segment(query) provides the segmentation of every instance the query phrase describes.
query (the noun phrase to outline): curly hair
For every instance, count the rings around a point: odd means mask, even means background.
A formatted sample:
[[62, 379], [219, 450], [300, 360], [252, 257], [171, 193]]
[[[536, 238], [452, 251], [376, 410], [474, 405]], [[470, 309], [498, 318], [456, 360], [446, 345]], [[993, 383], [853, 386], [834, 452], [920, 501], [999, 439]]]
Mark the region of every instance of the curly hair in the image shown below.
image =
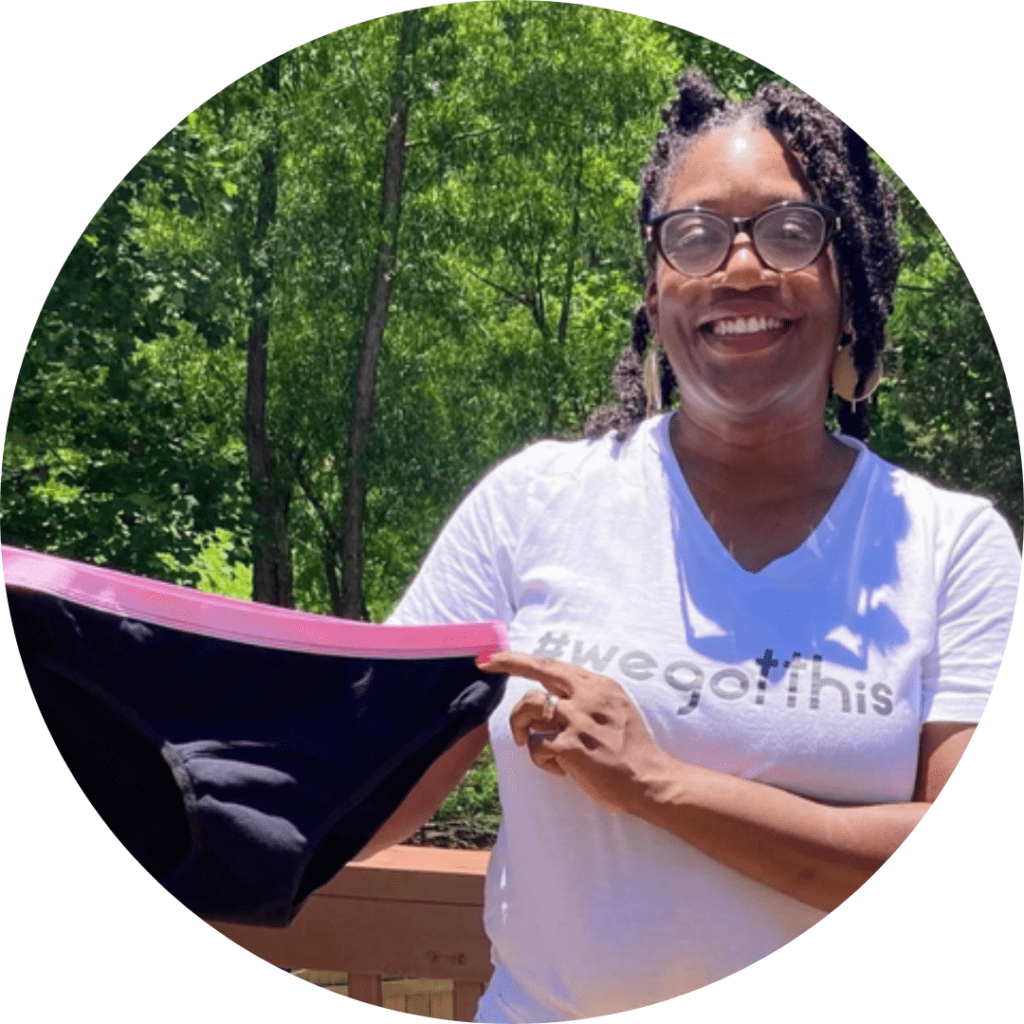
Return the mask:
[[[893, 296], [900, 260], [896, 230], [897, 206], [895, 192], [878, 171], [862, 138], [814, 99], [780, 82], [765, 83], [751, 100], [738, 105], [719, 92], [703, 73], [691, 70], [678, 77], [676, 100], [661, 114], [666, 126], [657, 136], [650, 159], [640, 177], [639, 229], [663, 208], [677, 162], [700, 135], [747, 120], [773, 132], [799, 160], [820, 201], [836, 210], [842, 224], [832, 243], [851, 309], [852, 336], [841, 339], [841, 344], [852, 344], [860, 394], [883, 349], [885, 324], [893, 309]], [[611, 377], [621, 403], [595, 411], [586, 424], [585, 436], [593, 438], [615, 429], [623, 440], [648, 413], [642, 377], [650, 329], [643, 304], [634, 315], [632, 342], [623, 353]], [[863, 439], [867, 432], [864, 403], [848, 403], [836, 396], [838, 421], [842, 432]], [[677, 385], [663, 350], [657, 354], [662, 401], [667, 406]], [[644, 241], [644, 251], [649, 273], [654, 270], [657, 254], [653, 241]]]

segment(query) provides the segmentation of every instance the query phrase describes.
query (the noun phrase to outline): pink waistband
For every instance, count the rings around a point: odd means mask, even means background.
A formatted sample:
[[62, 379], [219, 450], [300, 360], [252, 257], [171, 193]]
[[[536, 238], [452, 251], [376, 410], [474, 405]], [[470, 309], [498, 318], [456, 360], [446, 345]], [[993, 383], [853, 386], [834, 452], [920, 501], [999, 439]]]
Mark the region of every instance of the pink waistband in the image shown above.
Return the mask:
[[43, 592], [85, 606], [153, 624], [252, 645], [312, 653], [400, 659], [470, 656], [509, 649], [506, 628], [500, 621], [417, 626], [371, 624], [243, 601], [12, 547], [1, 546], [5, 585]]

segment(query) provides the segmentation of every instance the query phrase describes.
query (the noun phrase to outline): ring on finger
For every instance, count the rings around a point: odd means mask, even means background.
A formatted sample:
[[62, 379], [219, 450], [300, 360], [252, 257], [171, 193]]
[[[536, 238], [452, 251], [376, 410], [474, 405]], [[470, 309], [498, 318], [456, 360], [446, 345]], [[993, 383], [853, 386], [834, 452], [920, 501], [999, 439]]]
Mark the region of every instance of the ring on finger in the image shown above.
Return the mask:
[[546, 693], [545, 702], [543, 712], [543, 718], [550, 721], [554, 719], [556, 709], [560, 699], [556, 694]]

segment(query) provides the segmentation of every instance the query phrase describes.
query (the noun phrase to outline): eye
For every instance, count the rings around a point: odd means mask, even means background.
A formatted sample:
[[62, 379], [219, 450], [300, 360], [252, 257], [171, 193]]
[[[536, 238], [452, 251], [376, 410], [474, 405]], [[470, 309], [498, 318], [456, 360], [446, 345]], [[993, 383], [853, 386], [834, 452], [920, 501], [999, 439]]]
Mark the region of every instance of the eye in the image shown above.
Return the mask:
[[778, 244], [802, 245], [813, 244], [818, 235], [813, 220], [805, 215], [790, 213], [775, 223], [769, 225], [767, 233], [769, 237]]
[[719, 249], [728, 236], [728, 228], [716, 218], [696, 213], [685, 213], [671, 219], [665, 224], [664, 241], [666, 248], [673, 252], [688, 253], [697, 253]]
[[821, 249], [827, 231], [825, 220], [818, 211], [812, 208], [794, 207], [782, 207], [765, 213], [755, 224], [756, 242], [763, 257], [777, 269], [795, 269], [807, 265]]
[[772, 211], [758, 221], [757, 226], [761, 235], [781, 241], [792, 241], [800, 243], [812, 243], [821, 237], [824, 231], [823, 218], [814, 209], [784, 209]]

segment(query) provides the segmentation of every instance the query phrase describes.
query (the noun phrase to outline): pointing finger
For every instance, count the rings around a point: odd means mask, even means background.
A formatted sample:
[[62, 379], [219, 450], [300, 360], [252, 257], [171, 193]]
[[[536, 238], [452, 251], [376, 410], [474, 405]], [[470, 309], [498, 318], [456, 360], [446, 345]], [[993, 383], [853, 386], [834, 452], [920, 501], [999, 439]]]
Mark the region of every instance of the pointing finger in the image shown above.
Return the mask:
[[534, 656], [512, 651], [504, 651], [478, 657], [477, 666], [487, 672], [502, 673], [529, 679], [539, 683], [555, 695], [561, 697], [573, 696], [573, 673], [578, 670], [554, 659]]

